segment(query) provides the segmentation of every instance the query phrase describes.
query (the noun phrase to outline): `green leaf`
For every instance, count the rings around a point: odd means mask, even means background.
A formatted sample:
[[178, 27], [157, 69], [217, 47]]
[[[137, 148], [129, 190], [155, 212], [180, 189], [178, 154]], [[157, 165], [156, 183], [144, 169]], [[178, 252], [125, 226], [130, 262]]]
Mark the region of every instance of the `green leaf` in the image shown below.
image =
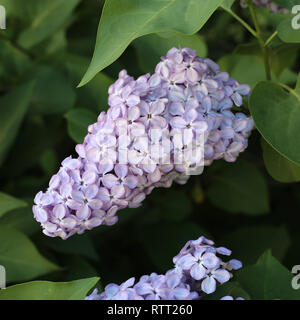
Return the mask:
[[12, 228], [0, 226], [0, 265], [2, 265], [6, 268], [7, 282], [13, 282], [30, 280], [40, 276], [60, 269], [58, 266], [41, 256], [34, 245], [29, 238], [20, 232]]
[[2, 192], [0, 192], [0, 217], [4, 215], [5, 213], [18, 208], [25, 207], [27, 206], [27, 203], [23, 201], [9, 195]]
[[145, 233], [144, 228], [140, 235], [142, 241], [145, 245], [147, 251], [153, 262], [158, 269], [164, 272], [169, 269], [173, 267], [172, 258], [177, 255], [186, 242], [190, 240], [197, 239], [203, 235], [211, 239], [211, 236], [199, 226], [197, 224], [189, 222], [179, 223], [169, 223], [159, 223], [147, 228]]
[[292, 288], [291, 282], [293, 277], [292, 273], [277, 261], [272, 255], [270, 249], [261, 256], [255, 265], [246, 267], [240, 270], [237, 274], [236, 278], [242, 286], [251, 297], [251, 299], [260, 300], [271, 300], [275, 299], [286, 300], [300, 300], [300, 291]]
[[135, 40], [133, 44], [136, 48], [138, 53], [138, 57], [142, 70], [146, 73], [154, 71], [155, 67], [162, 56], [164, 56], [169, 49], [173, 47], [188, 47], [192, 48], [196, 51], [198, 56], [205, 57], [207, 53], [207, 48], [205, 43], [201, 37], [197, 34], [191, 35], [186, 35], [182, 33], [176, 32], [165, 32], [163, 33], [146, 35]]
[[239, 159], [236, 163], [230, 164], [215, 175], [214, 180], [209, 187], [207, 191], [207, 195], [212, 204], [213, 204], [217, 207], [233, 213], [244, 213], [254, 215], [261, 214], [269, 212], [269, 196], [266, 182], [260, 171], [251, 163]]
[[59, 162], [57, 156], [57, 155], [54, 149], [47, 149], [41, 154], [39, 163], [40, 163], [41, 168], [42, 168], [46, 175], [51, 176], [56, 173], [57, 169], [59, 166]]
[[92, 79], [97, 73], [116, 60], [134, 39], [147, 34], [156, 33], [166, 31], [175, 31], [187, 34], [194, 34], [202, 27], [217, 8], [221, 4], [222, 0], [184, 0], [186, 1], [178, 0], [110, 0], [105, 2], [98, 30], [94, 54], [90, 65], [80, 84], [82, 86]]
[[249, 107], [257, 128], [267, 142], [282, 155], [286, 157], [297, 164], [300, 164], [300, 96], [293, 89], [288, 92], [279, 85], [275, 83], [262, 81], [255, 86], [250, 97]]
[[233, 4], [235, 1], [236, 0], [224, 0], [221, 5], [222, 8], [228, 11], [232, 9], [231, 8]]
[[145, 219], [146, 223], [153, 222], [157, 222], [162, 220], [167, 221], [182, 221], [188, 217], [192, 212], [192, 201], [184, 191], [179, 191], [172, 189], [168, 189], [164, 190], [156, 190], [152, 192], [150, 202], [151, 200], [151, 215], [148, 215]]
[[285, 71], [289, 69], [286, 68], [292, 68], [297, 58], [300, 47], [298, 44], [284, 44], [275, 49], [271, 51], [270, 50], [271, 58], [271, 67], [275, 74], [277, 78]]
[[32, 106], [31, 111], [47, 115], [51, 114], [62, 113], [67, 111], [72, 108], [75, 102], [76, 97], [74, 88], [71, 86], [70, 82], [64, 74], [60, 71], [52, 67], [44, 66], [40, 66], [32, 76], [36, 81], [36, 89], [32, 99]]
[[[255, 43], [253, 43], [238, 45], [235, 49], [233, 54], [222, 58], [220, 60], [221, 65], [224, 64], [224, 68], [233, 76], [238, 78], [237, 80], [253, 85], [265, 77], [264, 64], [264, 57], [261, 49], [259, 45]], [[276, 77], [276, 79], [284, 83], [291, 83], [295, 81], [295, 74], [290, 70], [293, 66], [297, 57], [298, 52], [300, 48], [298, 44], [284, 44], [272, 49], [268, 49], [272, 74], [272, 77]], [[247, 66], [251, 64], [252, 68], [250, 70]]]
[[[245, 266], [246, 265], [255, 263], [264, 251], [268, 249], [272, 249], [272, 253], [280, 262], [284, 258], [291, 243], [291, 240], [288, 232], [286, 226], [279, 226], [259, 225], [257, 226], [242, 227], [232, 232], [227, 234], [218, 241], [223, 245], [231, 249], [235, 258], [241, 260]], [[251, 239], [255, 239], [255, 241], [248, 241]]]
[[4, 79], [1, 81], [8, 79], [10, 82], [14, 76], [19, 76], [29, 68], [30, 68], [32, 63], [28, 56], [21, 51], [14, 47], [10, 42], [0, 39], [0, 58], [2, 62], [1, 67], [2, 68], [1, 73]]
[[65, 115], [66, 120], [67, 118], [68, 128], [68, 132], [71, 138], [77, 143], [82, 143], [84, 138], [87, 134], [87, 129], [89, 125], [95, 123], [97, 120], [97, 115], [93, 112], [89, 110], [78, 108], [71, 110], [67, 113]]
[[[66, 1], [62, 0], [39, 0], [34, 2], [28, 1], [32, 4], [30, 8], [30, 26], [21, 33], [19, 37], [18, 41], [22, 46], [26, 48], [30, 48], [42, 41], [55, 32], [70, 16], [72, 12], [80, 1], [81, 0], [70, 0]], [[23, 3], [18, 5], [23, 6]]]
[[[85, 259], [79, 255], [63, 255], [62, 260], [63, 265], [66, 267], [66, 270], [63, 274], [62, 280], [66, 281], [72, 281], [78, 279], [94, 277], [98, 277], [98, 273], [96, 269]], [[99, 287], [103, 290], [100, 283], [98, 283], [97, 285], [98, 289]]]
[[[230, 76], [235, 79], [241, 83], [246, 83], [252, 87], [259, 81], [265, 77], [265, 72], [263, 67], [263, 63], [259, 57], [251, 55], [235, 54], [229, 54], [231, 55], [224, 56], [218, 61], [219, 67], [220, 65], [220, 70], [230, 73]], [[251, 65], [251, 68], [248, 67]]]
[[[86, 86], [77, 89], [78, 99], [78, 103], [81, 107], [88, 108], [93, 108], [97, 113], [100, 111], [106, 110], [108, 105], [108, 90], [109, 86], [113, 83], [113, 79], [112, 79], [103, 73], [98, 73], [93, 80], [89, 82]], [[78, 55], [71, 54], [63, 55], [63, 63], [67, 65], [69, 72], [74, 84], [74, 86], [78, 84], [82, 76], [88, 67], [90, 61], [86, 58]]]
[[0, 290], [0, 300], [84, 300], [89, 291], [94, 287], [99, 280], [98, 276], [92, 278], [82, 279], [69, 282], [60, 282], [38, 281], [34, 281], [26, 283], [19, 284], [12, 286], [8, 287], [4, 290]]
[[14, 210], [9, 213], [1, 217], [0, 221], [0, 225], [16, 229], [25, 234], [29, 236], [35, 233], [36, 232], [40, 232], [40, 224], [34, 219], [33, 218], [32, 208], [27, 206], [27, 207]]
[[0, 136], [0, 166], [14, 141], [18, 133], [19, 128], [22, 122], [24, 116], [28, 108], [31, 97], [33, 87], [33, 83], [28, 83], [17, 88], [4, 96], [0, 97], [0, 129], [1, 127]]
[[266, 168], [269, 174], [276, 180], [280, 182], [287, 183], [300, 181], [300, 166], [297, 165], [281, 155], [275, 150], [262, 138], [261, 142], [263, 151], [263, 157]]
[[[300, 43], [300, 29], [297, 30], [292, 27], [292, 20], [297, 18], [295, 17], [297, 16], [290, 15], [282, 21], [277, 27], [278, 35], [282, 41], [290, 43]], [[298, 24], [300, 19], [298, 17]]]
[[238, 282], [234, 282], [230, 281], [230, 282], [224, 284], [217, 287], [216, 291], [213, 293], [208, 295], [204, 295], [203, 298], [205, 300], [219, 300], [225, 296], [231, 296], [236, 299], [236, 298], [241, 297], [245, 299], [245, 300], [249, 300], [251, 298], [250, 297], [247, 292], [243, 290]]
[[46, 54], [51, 55], [58, 53], [61, 54], [63, 53], [67, 46], [68, 45], [66, 35], [66, 31], [65, 29], [61, 29], [56, 32], [48, 39], [41, 43], [40, 46], [46, 46], [45, 50]]

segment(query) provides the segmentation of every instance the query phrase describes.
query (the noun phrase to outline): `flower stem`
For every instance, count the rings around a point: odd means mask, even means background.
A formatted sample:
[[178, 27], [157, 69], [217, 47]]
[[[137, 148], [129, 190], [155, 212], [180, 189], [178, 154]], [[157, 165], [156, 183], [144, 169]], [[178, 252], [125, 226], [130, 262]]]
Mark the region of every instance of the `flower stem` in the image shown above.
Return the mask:
[[16, 42], [13, 40], [9, 38], [2, 32], [0, 32], [0, 38], [7, 42], [12, 46], [23, 53], [23, 54], [27, 55], [30, 59], [34, 60], [36, 58], [35, 55], [25, 48], [21, 46]]
[[245, 21], [234, 12], [231, 10], [226, 9], [224, 8], [225, 12], [226, 11], [239, 22], [255, 37], [257, 38], [257, 34], [255, 30]]
[[278, 31], [275, 31], [266, 41], [264, 45], [265, 45], [266, 48], [277, 35], [278, 33]]
[[264, 61], [266, 76], [267, 80], [271, 80], [270, 62], [269, 61], [268, 48], [267, 48], [263, 39], [261, 31], [257, 18], [253, 5], [252, 0], [246, 0], [248, 4], [251, 16], [256, 30], [257, 38], [261, 47], [262, 53], [263, 53]]
[[284, 84], [279, 82], [278, 85], [285, 89], [286, 90], [290, 93], [294, 95], [299, 101], [300, 103], [300, 97], [296, 91], [288, 86]]

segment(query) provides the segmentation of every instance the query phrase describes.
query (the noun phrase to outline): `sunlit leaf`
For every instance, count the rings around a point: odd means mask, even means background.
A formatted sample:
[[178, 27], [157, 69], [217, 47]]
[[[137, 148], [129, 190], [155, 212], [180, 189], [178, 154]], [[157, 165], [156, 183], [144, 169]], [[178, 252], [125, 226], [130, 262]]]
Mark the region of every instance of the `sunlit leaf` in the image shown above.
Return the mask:
[[0, 290], [0, 300], [84, 300], [89, 291], [94, 287], [99, 280], [98, 276], [92, 278], [82, 279], [69, 282], [59, 282], [39, 281], [35, 281], [19, 284], [12, 286], [8, 287], [4, 290]]
[[90, 65], [80, 84], [83, 85], [92, 79], [97, 73], [116, 60], [133, 40], [141, 36], [152, 33], [156, 33], [166, 31], [175, 31], [190, 34], [196, 33], [206, 22], [212, 14], [219, 6], [222, 0], [188, 0], [184, 1], [180, 0], [114, 0], [110, 0], [105, 2], [98, 30], [94, 54]]

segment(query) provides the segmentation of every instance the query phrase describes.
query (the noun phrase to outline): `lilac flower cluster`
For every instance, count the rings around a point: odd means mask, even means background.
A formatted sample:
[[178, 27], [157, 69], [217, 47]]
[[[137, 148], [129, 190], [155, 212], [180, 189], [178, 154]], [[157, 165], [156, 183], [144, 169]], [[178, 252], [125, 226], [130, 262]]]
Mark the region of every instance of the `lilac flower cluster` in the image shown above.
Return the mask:
[[233, 275], [229, 272], [243, 267], [240, 261], [233, 259], [228, 262], [224, 262], [216, 255], [218, 254], [230, 256], [231, 251], [223, 247], [214, 248], [214, 242], [202, 236], [198, 239], [193, 241], [189, 241], [180, 252], [173, 260], [174, 264], [174, 268], [170, 270], [164, 275], [153, 274], [142, 276], [139, 281], [135, 284], [135, 278], [131, 278], [125, 282], [119, 285], [113, 283], [106, 286], [104, 292], [99, 295], [96, 288], [92, 294], [86, 297], [86, 300], [193, 300], [200, 299], [203, 293], [209, 294], [215, 292], [217, 284], [222, 284], [230, 280]]
[[[288, 9], [284, 8], [270, 0], [252, 0], [255, 5], [262, 8], [267, 8], [269, 9], [271, 13], [280, 13], [287, 14], [291, 12]], [[244, 8], [248, 7], [246, 0], [241, 0], [241, 6]]]
[[240, 297], [235, 298], [235, 299], [231, 296], [225, 296], [220, 299], [221, 300], [246, 300], [244, 298]]
[[52, 177], [46, 192], [40, 192], [35, 196], [33, 210], [34, 216], [41, 224], [45, 234], [52, 237], [58, 236], [65, 239], [76, 233], [80, 233], [101, 225], [114, 225], [117, 221], [116, 211], [128, 206], [132, 208], [140, 206], [145, 197], [156, 187], [170, 187], [173, 181], [184, 184], [192, 174], [200, 174], [204, 165], [209, 165], [217, 159], [234, 162], [240, 153], [246, 149], [250, 133], [253, 127], [253, 119], [240, 112], [233, 112], [232, 107], [240, 107], [243, 103], [243, 96], [248, 96], [251, 88], [247, 85], [242, 85], [229, 77], [228, 73], [220, 71], [218, 65], [210, 59], [197, 57], [194, 50], [187, 48], [172, 48], [156, 67], [155, 73], [144, 75], [135, 80], [124, 70], [120, 72], [119, 78], [109, 89], [109, 109], [99, 115], [97, 122], [88, 127], [88, 133], [83, 143], [76, 146], [78, 158], [69, 157], [64, 160], [57, 174]]

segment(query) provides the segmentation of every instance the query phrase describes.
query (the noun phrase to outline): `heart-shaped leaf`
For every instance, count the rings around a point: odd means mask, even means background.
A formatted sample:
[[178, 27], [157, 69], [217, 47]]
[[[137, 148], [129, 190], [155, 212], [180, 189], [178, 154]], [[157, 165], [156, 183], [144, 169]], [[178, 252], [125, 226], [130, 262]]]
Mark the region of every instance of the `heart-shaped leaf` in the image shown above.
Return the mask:
[[267, 170], [270, 175], [276, 180], [280, 182], [284, 182], [286, 183], [300, 181], [300, 166], [297, 165], [281, 155], [275, 150], [262, 138], [263, 159]]
[[299, 16], [297, 19], [297, 16], [289, 15], [288, 17], [281, 21], [277, 28], [278, 34], [282, 41], [289, 43], [300, 43], [300, 29], [297, 27], [296, 29], [293, 25], [293, 23], [297, 23], [298, 26], [300, 22]]
[[258, 83], [253, 90], [250, 98], [249, 107], [257, 128], [268, 143], [281, 154], [297, 164], [300, 164], [300, 95], [294, 90], [290, 89], [287, 91], [279, 84], [264, 81]]
[[292, 273], [277, 261], [272, 255], [270, 250], [268, 250], [260, 257], [255, 265], [243, 268], [238, 273], [236, 277], [237, 280], [251, 297], [251, 299], [260, 300], [271, 300], [275, 299], [300, 300], [300, 291], [292, 288], [291, 282], [293, 277]]

